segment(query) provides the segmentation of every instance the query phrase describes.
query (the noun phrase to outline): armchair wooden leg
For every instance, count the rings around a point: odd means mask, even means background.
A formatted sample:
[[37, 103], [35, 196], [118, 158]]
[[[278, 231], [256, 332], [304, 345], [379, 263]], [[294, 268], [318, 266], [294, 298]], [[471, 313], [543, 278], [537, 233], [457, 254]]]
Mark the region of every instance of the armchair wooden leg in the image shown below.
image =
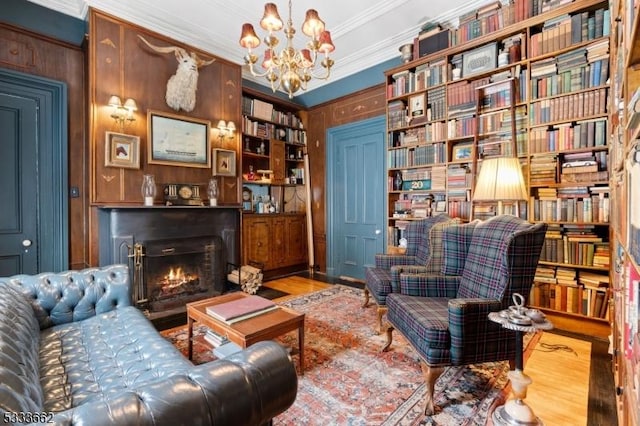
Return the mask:
[[392, 341], [392, 333], [394, 329], [392, 325], [388, 322], [386, 322], [386, 332], [387, 340], [385, 345], [382, 349], [382, 353], [388, 351], [391, 345]]
[[425, 415], [430, 416], [435, 414], [434, 403], [433, 399], [434, 395], [435, 384], [437, 380], [442, 374], [444, 371], [444, 367], [433, 367], [429, 366], [422, 360], [421, 365], [426, 384], [425, 411], [424, 410]]
[[383, 317], [387, 310], [386, 306], [378, 306], [377, 310], [378, 324], [379, 333], [382, 333], [384, 329], [383, 326]]
[[366, 286], [365, 286], [363, 290], [364, 296], [364, 302], [362, 306], [362, 308], [364, 308], [368, 306], [369, 300], [369, 291]]

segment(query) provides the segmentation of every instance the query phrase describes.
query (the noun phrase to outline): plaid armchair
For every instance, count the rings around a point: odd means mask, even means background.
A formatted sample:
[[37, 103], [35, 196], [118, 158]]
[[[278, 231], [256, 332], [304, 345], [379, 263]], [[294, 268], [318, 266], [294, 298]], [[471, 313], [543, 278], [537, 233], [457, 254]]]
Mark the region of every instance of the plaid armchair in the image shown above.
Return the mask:
[[488, 319], [488, 313], [506, 309], [511, 302], [513, 294], [529, 295], [545, 234], [546, 224], [531, 224], [524, 220], [508, 215], [501, 215], [482, 222], [448, 226], [443, 231], [443, 260], [441, 274], [401, 273], [399, 280], [399, 292], [393, 292], [386, 297], [387, 315], [387, 342], [382, 351], [388, 350], [392, 342], [392, 333], [395, 328], [405, 337], [420, 356], [427, 389], [425, 414], [430, 415], [434, 413], [433, 394], [435, 383], [446, 367], [505, 360], [514, 361], [516, 348], [514, 334]]
[[405, 237], [407, 241], [407, 248], [405, 254], [375, 254], [375, 267], [369, 267], [365, 269], [365, 280], [363, 308], [368, 306], [371, 294], [377, 307], [378, 322], [379, 330], [382, 331], [382, 318], [386, 310], [386, 296], [399, 287], [399, 281], [400, 273], [405, 271], [418, 272], [429, 272], [428, 265], [431, 253], [429, 232], [434, 225], [453, 221], [446, 213], [424, 219], [410, 222], [405, 231]]

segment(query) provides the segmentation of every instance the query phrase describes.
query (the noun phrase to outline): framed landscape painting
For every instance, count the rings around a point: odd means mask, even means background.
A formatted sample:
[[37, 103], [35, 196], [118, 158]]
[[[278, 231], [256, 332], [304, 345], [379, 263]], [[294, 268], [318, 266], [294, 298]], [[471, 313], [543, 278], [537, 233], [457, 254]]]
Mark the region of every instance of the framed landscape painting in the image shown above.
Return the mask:
[[162, 112], [149, 110], [148, 115], [148, 164], [172, 165], [186, 167], [211, 168], [210, 131], [210, 121]]

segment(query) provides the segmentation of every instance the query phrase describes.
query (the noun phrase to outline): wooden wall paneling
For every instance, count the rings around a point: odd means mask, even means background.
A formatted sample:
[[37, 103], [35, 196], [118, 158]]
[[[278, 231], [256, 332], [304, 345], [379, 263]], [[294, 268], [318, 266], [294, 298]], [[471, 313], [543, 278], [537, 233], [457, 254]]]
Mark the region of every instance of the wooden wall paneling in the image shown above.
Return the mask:
[[350, 96], [341, 98], [331, 103], [330, 127], [333, 127], [366, 119], [385, 114], [386, 112], [386, 93], [385, 84], [360, 91]]
[[[240, 203], [240, 191], [239, 178], [241, 174], [240, 154], [241, 150], [240, 145], [240, 134], [242, 126], [241, 121], [241, 68], [234, 64], [232, 65], [224, 63], [219, 67], [220, 76], [217, 80], [219, 97], [219, 101], [215, 104], [220, 106], [221, 110], [218, 114], [212, 121], [212, 126], [217, 126], [218, 120], [233, 121], [236, 126], [236, 131], [232, 139], [226, 138], [222, 141], [217, 137], [215, 132], [213, 132], [214, 138], [212, 141], [212, 147], [227, 149], [236, 151], [236, 177], [219, 177], [220, 196], [218, 202], [224, 204], [236, 204]], [[212, 91], [207, 91], [207, 97], [211, 93], [215, 93]]]
[[5, 23], [0, 23], [0, 66], [17, 71], [66, 82], [68, 92], [68, 139], [69, 155], [68, 162], [69, 168], [68, 172], [69, 186], [78, 187], [80, 191], [79, 198], [69, 198], [69, 268], [82, 268], [88, 266], [88, 217], [88, 185], [85, 172], [87, 168], [88, 151], [87, 140], [86, 88], [85, 67], [85, 53], [82, 47], [76, 46]]
[[305, 121], [307, 124], [308, 138], [307, 149], [309, 161], [312, 225], [313, 223], [314, 267], [321, 272], [326, 272], [326, 214], [325, 210], [326, 200], [325, 188], [326, 176], [326, 168], [325, 164], [326, 152], [326, 119], [329, 106], [321, 106], [323, 107], [313, 109], [306, 113]]
[[[103, 205], [141, 205], [140, 186], [143, 174], [154, 174], [158, 188], [155, 204], [162, 204], [162, 184], [172, 182], [200, 184], [202, 198], [206, 199], [207, 184], [212, 175], [212, 169], [148, 164], [147, 113], [151, 110], [211, 121], [212, 129], [220, 119], [231, 120], [240, 125], [241, 73], [240, 66], [200, 50], [97, 10], [91, 8], [89, 22], [90, 37], [89, 58], [89, 78], [91, 114], [90, 128], [91, 134], [90, 201], [94, 209]], [[108, 167], [104, 166], [105, 131], [120, 131], [110, 116], [111, 110], [106, 104], [113, 93], [122, 99], [133, 98], [136, 102], [139, 110], [135, 112], [136, 121], [124, 129], [124, 133], [139, 136], [141, 144], [141, 166], [139, 170]], [[142, 35], [148, 42], [156, 46], [178, 46], [190, 52], [195, 52], [202, 60], [216, 59], [213, 63], [199, 68], [198, 86], [196, 94], [196, 107], [190, 112], [172, 110], [166, 103], [165, 96], [167, 82], [176, 71], [178, 63], [173, 53], [158, 53], [139, 40], [138, 35]], [[237, 204], [239, 200], [238, 177], [220, 179], [222, 194], [219, 202], [227, 204]], [[238, 137], [220, 142], [216, 137], [211, 137], [211, 149], [218, 143], [228, 149], [233, 149], [238, 152]], [[92, 242], [90, 258], [91, 264], [98, 264], [97, 244]], [[94, 220], [90, 226], [89, 232], [91, 241], [97, 240], [97, 224]]]

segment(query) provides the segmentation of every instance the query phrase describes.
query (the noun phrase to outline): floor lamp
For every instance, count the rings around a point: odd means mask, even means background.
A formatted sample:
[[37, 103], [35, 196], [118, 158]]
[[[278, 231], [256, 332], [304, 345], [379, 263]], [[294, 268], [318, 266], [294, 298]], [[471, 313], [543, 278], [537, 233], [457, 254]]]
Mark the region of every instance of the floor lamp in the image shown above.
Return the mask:
[[497, 215], [503, 215], [503, 202], [514, 202], [516, 207], [514, 215], [519, 216], [518, 201], [527, 200], [527, 193], [521, 166], [518, 158], [512, 157], [499, 157], [483, 159], [473, 195], [473, 201], [498, 201], [498, 206]]

